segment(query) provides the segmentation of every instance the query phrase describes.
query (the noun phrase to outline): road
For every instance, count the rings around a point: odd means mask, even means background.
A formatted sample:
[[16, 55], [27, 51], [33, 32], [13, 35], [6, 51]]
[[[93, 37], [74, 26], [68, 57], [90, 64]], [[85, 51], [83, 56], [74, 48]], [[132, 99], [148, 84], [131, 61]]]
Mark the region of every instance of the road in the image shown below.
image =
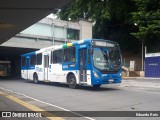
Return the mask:
[[[30, 104], [32, 104], [47, 111], [81, 111], [80, 113], [83, 111], [138, 111], [159, 111], [160, 109], [160, 89], [156, 88], [158, 89], [150, 90], [149, 88], [139, 89], [139, 87], [131, 87], [120, 85], [104, 85], [99, 89], [95, 89], [91, 87], [87, 86], [83, 86], [78, 88], [79, 89], [71, 89], [65, 84], [58, 84], [50, 83], [36, 84], [19, 79], [19, 80], [13, 79], [15, 80], [7, 80], [1, 79], [0, 82], [0, 91], [5, 91], [9, 92], [9, 94], [18, 98]], [[119, 117], [121, 118], [115, 117], [101, 117], [97, 115], [99, 117], [92, 116], [92, 115], [88, 117], [76, 117], [77, 120], [78, 119], [88, 119], [92, 120], [97, 119], [97, 120], [104, 119], [123, 120], [151, 120], [149, 119], [158, 120], [160, 116], [159, 114], [158, 117], [146, 117], [148, 118], [140, 117]], [[64, 118], [66, 117], [65, 116], [61, 116]], [[72, 119], [70, 118], [65, 118], [67, 119]]]

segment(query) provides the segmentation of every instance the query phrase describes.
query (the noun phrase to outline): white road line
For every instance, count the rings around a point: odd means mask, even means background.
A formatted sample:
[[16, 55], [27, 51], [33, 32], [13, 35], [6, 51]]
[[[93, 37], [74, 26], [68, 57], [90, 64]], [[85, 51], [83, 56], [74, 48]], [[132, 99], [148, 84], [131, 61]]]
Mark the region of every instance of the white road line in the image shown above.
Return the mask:
[[95, 120], [95, 119], [90, 117], [84, 116], [78, 113], [72, 111], [58, 106], [53, 104], [42, 101], [32, 97], [26, 95], [21, 93], [10, 90], [2, 87], [0, 87], [0, 89], [1, 89], [14, 93], [18, 94], [31, 99], [35, 101], [40, 102], [47, 105], [58, 108], [65, 111], [68, 111], [74, 114], [85, 118], [91, 120]]

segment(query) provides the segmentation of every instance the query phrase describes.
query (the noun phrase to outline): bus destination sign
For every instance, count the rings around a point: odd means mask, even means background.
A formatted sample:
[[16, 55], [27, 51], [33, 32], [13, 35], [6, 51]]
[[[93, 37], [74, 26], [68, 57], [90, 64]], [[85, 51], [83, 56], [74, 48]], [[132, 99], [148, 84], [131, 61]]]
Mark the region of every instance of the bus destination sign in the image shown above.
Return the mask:
[[110, 42], [105, 41], [107, 42], [103, 41], [95, 41], [94, 40], [93, 45], [97, 46], [108, 47], [115, 47], [115, 44]]

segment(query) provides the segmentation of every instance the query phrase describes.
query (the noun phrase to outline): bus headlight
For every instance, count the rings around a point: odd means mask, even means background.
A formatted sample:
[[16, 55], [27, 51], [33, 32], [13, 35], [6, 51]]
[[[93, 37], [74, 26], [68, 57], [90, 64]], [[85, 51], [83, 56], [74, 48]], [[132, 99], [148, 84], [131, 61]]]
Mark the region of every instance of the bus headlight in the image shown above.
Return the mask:
[[93, 70], [94, 77], [99, 78], [99, 75], [94, 71]]

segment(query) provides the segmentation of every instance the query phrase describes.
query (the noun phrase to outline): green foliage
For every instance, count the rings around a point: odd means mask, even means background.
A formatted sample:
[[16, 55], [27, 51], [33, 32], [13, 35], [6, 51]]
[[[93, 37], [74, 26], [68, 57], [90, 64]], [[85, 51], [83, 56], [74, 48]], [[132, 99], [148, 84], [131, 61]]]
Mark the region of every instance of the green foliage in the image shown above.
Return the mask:
[[[160, 39], [160, 1], [158, 0], [72, 0], [72, 2], [65, 7], [58, 15], [60, 19], [65, 20], [69, 20], [70, 17], [72, 21], [73, 20], [77, 20], [80, 18], [86, 19], [88, 20], [96, 23], [93, 27], [93, 37], [96, 38], [101, 38], [110, 39], [119, 42], [122, 47], [128, 49], [126, 50], [131, 49], [136, 47], [140, 45], [138, 41], [145, 41], [146, 44], [149, 45], [153, 43], [155, 44], [159, 43], [157, 41]], [[137, 25], [136, 27], [134, 24], [135, 22]]]
[[105, 5], [101, 0], [73, 0], [70, 4], [59, 13], [59, 17], [64, 20], [68, 20], [70, 18], [73, 20], [77, 20], [78, 18], [82, 18], [94, 21], [97, 19], [107, 19], [105, 18], [109, 19], [110, 17], [110, 13], [109, 15], [108, 9]]
[[131, 0], [95, 0], [72, 0], [72, 2], [65, 7], [58, 15], [60, 19], [67, 20], [70, 18], [73, 20], [77, 20], [78, 18], [82, 18], [93, 21], [101, 20], [105, 20], [109, 21], [112, 20], [118, 22], [116, 21], [125, 22], [123, 21], [127, 22], [129, 21], [131, 16], [130, 13], [132, 10], [134, 6], [133, 1]]
[[141, 41], [145, 41], [146, 43], [146, 44], [153, 40], [160, 39], [160, 8], [159, 10], [160, 6], [160, 1], [158, 0], [134, 0], [135, 3], [137, 8], [137, 11], [132, 12], [133, 18], [133, 22], [136, 23], [139, 30], [132, 33], [131, 34]]

